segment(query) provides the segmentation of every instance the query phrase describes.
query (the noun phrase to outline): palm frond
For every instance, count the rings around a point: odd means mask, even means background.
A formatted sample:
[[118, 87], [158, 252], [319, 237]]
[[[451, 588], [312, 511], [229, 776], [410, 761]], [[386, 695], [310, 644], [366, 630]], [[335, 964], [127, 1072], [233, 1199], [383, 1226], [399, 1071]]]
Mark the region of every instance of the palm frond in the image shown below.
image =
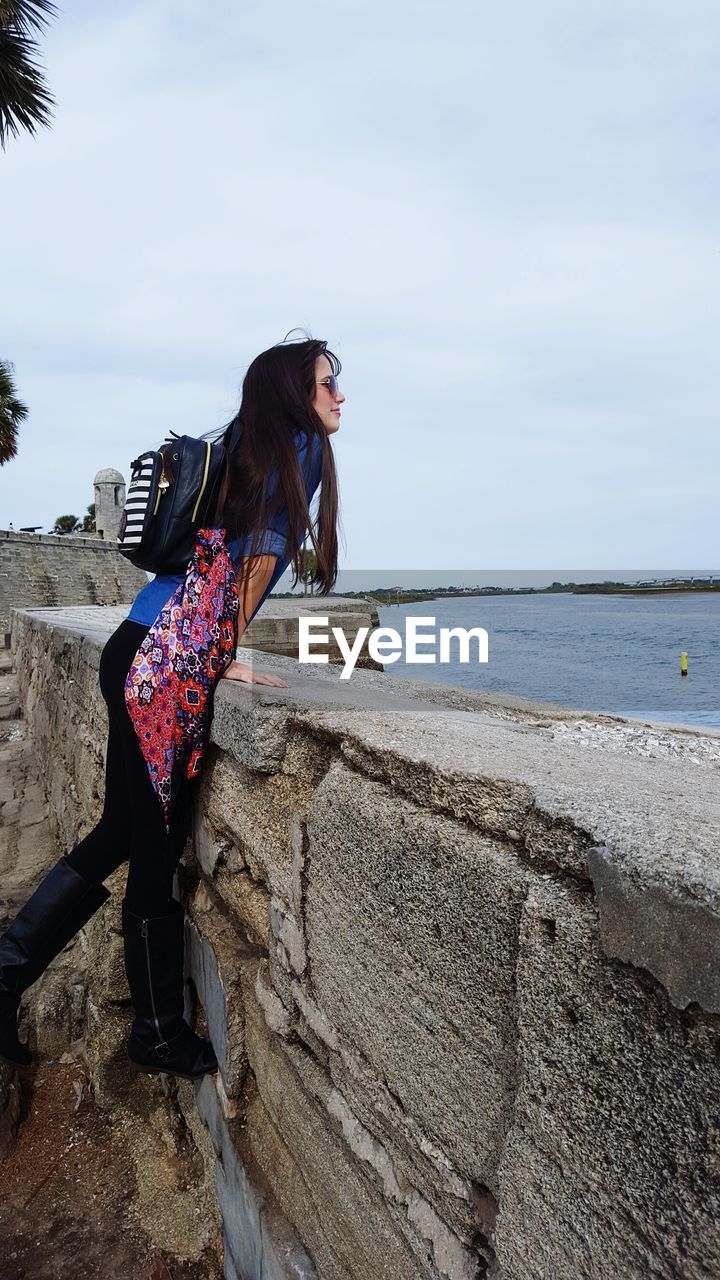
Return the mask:
[[19, 424], [28, 417], [28, 408], [17, 396], [14, 378], [14, 365], [9, 361], [0, 360], [0, 466], [17, 455], [17, 441]]
[[48, 125], [52, 117], [53, 98], [46, 88], [42, 73], [36, 63], [38, 47], [30, 33], [41, 30], [57, 10], [52, 0], [0, 0], [0, 146], [4, 149], [9, 135], [17, 136], [22, 128], [34, 134], [37, 125]]
[[56, 15], [58, 11], [57, 6], [52, 0], [0, 0], [0, 28], [7, 28], [11, 27], [23, 34], [28, 35], [42, 31]]

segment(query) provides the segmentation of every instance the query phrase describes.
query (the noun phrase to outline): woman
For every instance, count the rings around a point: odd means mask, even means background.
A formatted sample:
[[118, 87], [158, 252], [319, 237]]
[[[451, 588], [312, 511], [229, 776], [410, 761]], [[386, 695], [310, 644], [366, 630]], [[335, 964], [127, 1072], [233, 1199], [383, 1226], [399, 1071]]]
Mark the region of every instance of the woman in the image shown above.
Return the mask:
[[[308, 533], [317, 559], [312, 581], [325, 593], [333, 587], [337, 572], [337, 482], [330, 436], [338, 430], [343, 396], [336, 381], [341, 365], [322, 340], [283, 341], [257, 356], [246, 371], [239, 412], [221, 433], [226, 445], [235, 440], [220, 488], [213, 529], [200, 531], [195, 555], [186, 575], [156, 577], [139, 592], [128, 616], [108, 640], [101, 657], [99, 679], [109, 718], [104, 809], [97, 826], [53, 866], [0, 940], [0, 1056], [17, 1065], [30, 1063], [32, 1057], [17, 1035], [17, 1015], [21, 996], [110, 895], [102, 882], [127, 860], [128, 873], [122, 913], [125, 965], [135, 1015], [127, 1050], [135, 1068], [196, 1078], [219, 1069], [211, 1043], [193, 1033], [184, 1018], [184, 911], [172, 894], [173, 879], [188, 831], [195, 782], [175, 767], [163, 802], [132, 697], [143, 653], [178, 641], [177, 610], [198, 597], [188, 589], [201, 547], [227, 567], [231, 583], [221, 603], [235, 603], [226, 654], [205, 686], [210, 695], [216, 678], [287, 688], [286, 681], [233, 659], [235, 644], [285, 569], [292, 563], [296, 582], [302, 574], [302, 545]], [[182, 717], [177, 714], [173, 730], [184, 748]], [[319, 484], [320, 496], [316, 519], [311, 518], [310, 505]], [[168, 682], [158, 675], [158, 689], [167, 690]], [[219, 633], [211, 618], [207, 635]]]

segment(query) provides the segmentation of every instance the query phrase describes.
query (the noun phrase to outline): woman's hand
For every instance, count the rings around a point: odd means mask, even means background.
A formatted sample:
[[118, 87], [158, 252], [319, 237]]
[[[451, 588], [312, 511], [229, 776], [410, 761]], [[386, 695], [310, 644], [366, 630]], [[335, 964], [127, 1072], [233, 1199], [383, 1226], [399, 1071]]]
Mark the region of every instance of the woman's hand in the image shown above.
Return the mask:
[[272, 673], [257, 670], [247, 664], [232, 660], [220, 679], [229, 679], [247, 683], [280, 687], [290, 687], [289, 683]]

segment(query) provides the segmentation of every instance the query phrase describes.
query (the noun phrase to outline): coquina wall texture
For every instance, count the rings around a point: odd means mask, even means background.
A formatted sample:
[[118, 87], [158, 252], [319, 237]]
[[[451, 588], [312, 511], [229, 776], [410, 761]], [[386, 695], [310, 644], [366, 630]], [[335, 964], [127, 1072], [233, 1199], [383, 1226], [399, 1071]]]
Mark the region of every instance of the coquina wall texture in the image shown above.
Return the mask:
[[[289, 690], [221, 684], [193, 838], [179, 870], [178, 890], [187, 907], [188, 1010], [197, 991], [221, 1065], [221, 1076], [178, 1087], [176, 1097], [213, 1185], [229, 1280], [479, 1280], [679, 1280], [720, 1276], [720, 806], [717, 793], [720, 738], [399, 680], [364, 670], [340, 685], [335, 669], [304, 670], [288, 658], [262, 657], [292, 683]], [[105, 717], [97, 686], [97, 660], [110, 626], [40, 611], [15, 615], [12, 639], [26, 706], [59, 831], [68, 847], [93, 823], [99, 810]], [[88, 1035], [99, 1095], [103, 1088], [103, 1019], [128, 1020], [116, 902], [91, 971]]]
[[100, 538], [76, 536], [62, 537], [0, 530], [0, 633], [8, 631], [11, 608], [18, 607], [80, 605], [111, 605], [131, 602], [137, 593], [148, 581], [147, 575], [135, 568], [119, 554], [113, 542], [103, 542]]

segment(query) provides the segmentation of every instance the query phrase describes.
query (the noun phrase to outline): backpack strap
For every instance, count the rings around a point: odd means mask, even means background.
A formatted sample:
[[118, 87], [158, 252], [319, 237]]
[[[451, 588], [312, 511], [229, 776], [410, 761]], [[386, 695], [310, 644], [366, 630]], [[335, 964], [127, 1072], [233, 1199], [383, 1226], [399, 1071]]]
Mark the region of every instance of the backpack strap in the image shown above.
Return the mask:
[[[242, 426], [239, 422], [235, 422], [228, 440], [224, 446], [231, 452], [234, 450], [242, 434]], [[165, 437], [166, 441], [173, 439], [178, 440], [183, 437], [170, 429], [168, 436]], [[130, 466], [135, 466], [134, 461]]]

